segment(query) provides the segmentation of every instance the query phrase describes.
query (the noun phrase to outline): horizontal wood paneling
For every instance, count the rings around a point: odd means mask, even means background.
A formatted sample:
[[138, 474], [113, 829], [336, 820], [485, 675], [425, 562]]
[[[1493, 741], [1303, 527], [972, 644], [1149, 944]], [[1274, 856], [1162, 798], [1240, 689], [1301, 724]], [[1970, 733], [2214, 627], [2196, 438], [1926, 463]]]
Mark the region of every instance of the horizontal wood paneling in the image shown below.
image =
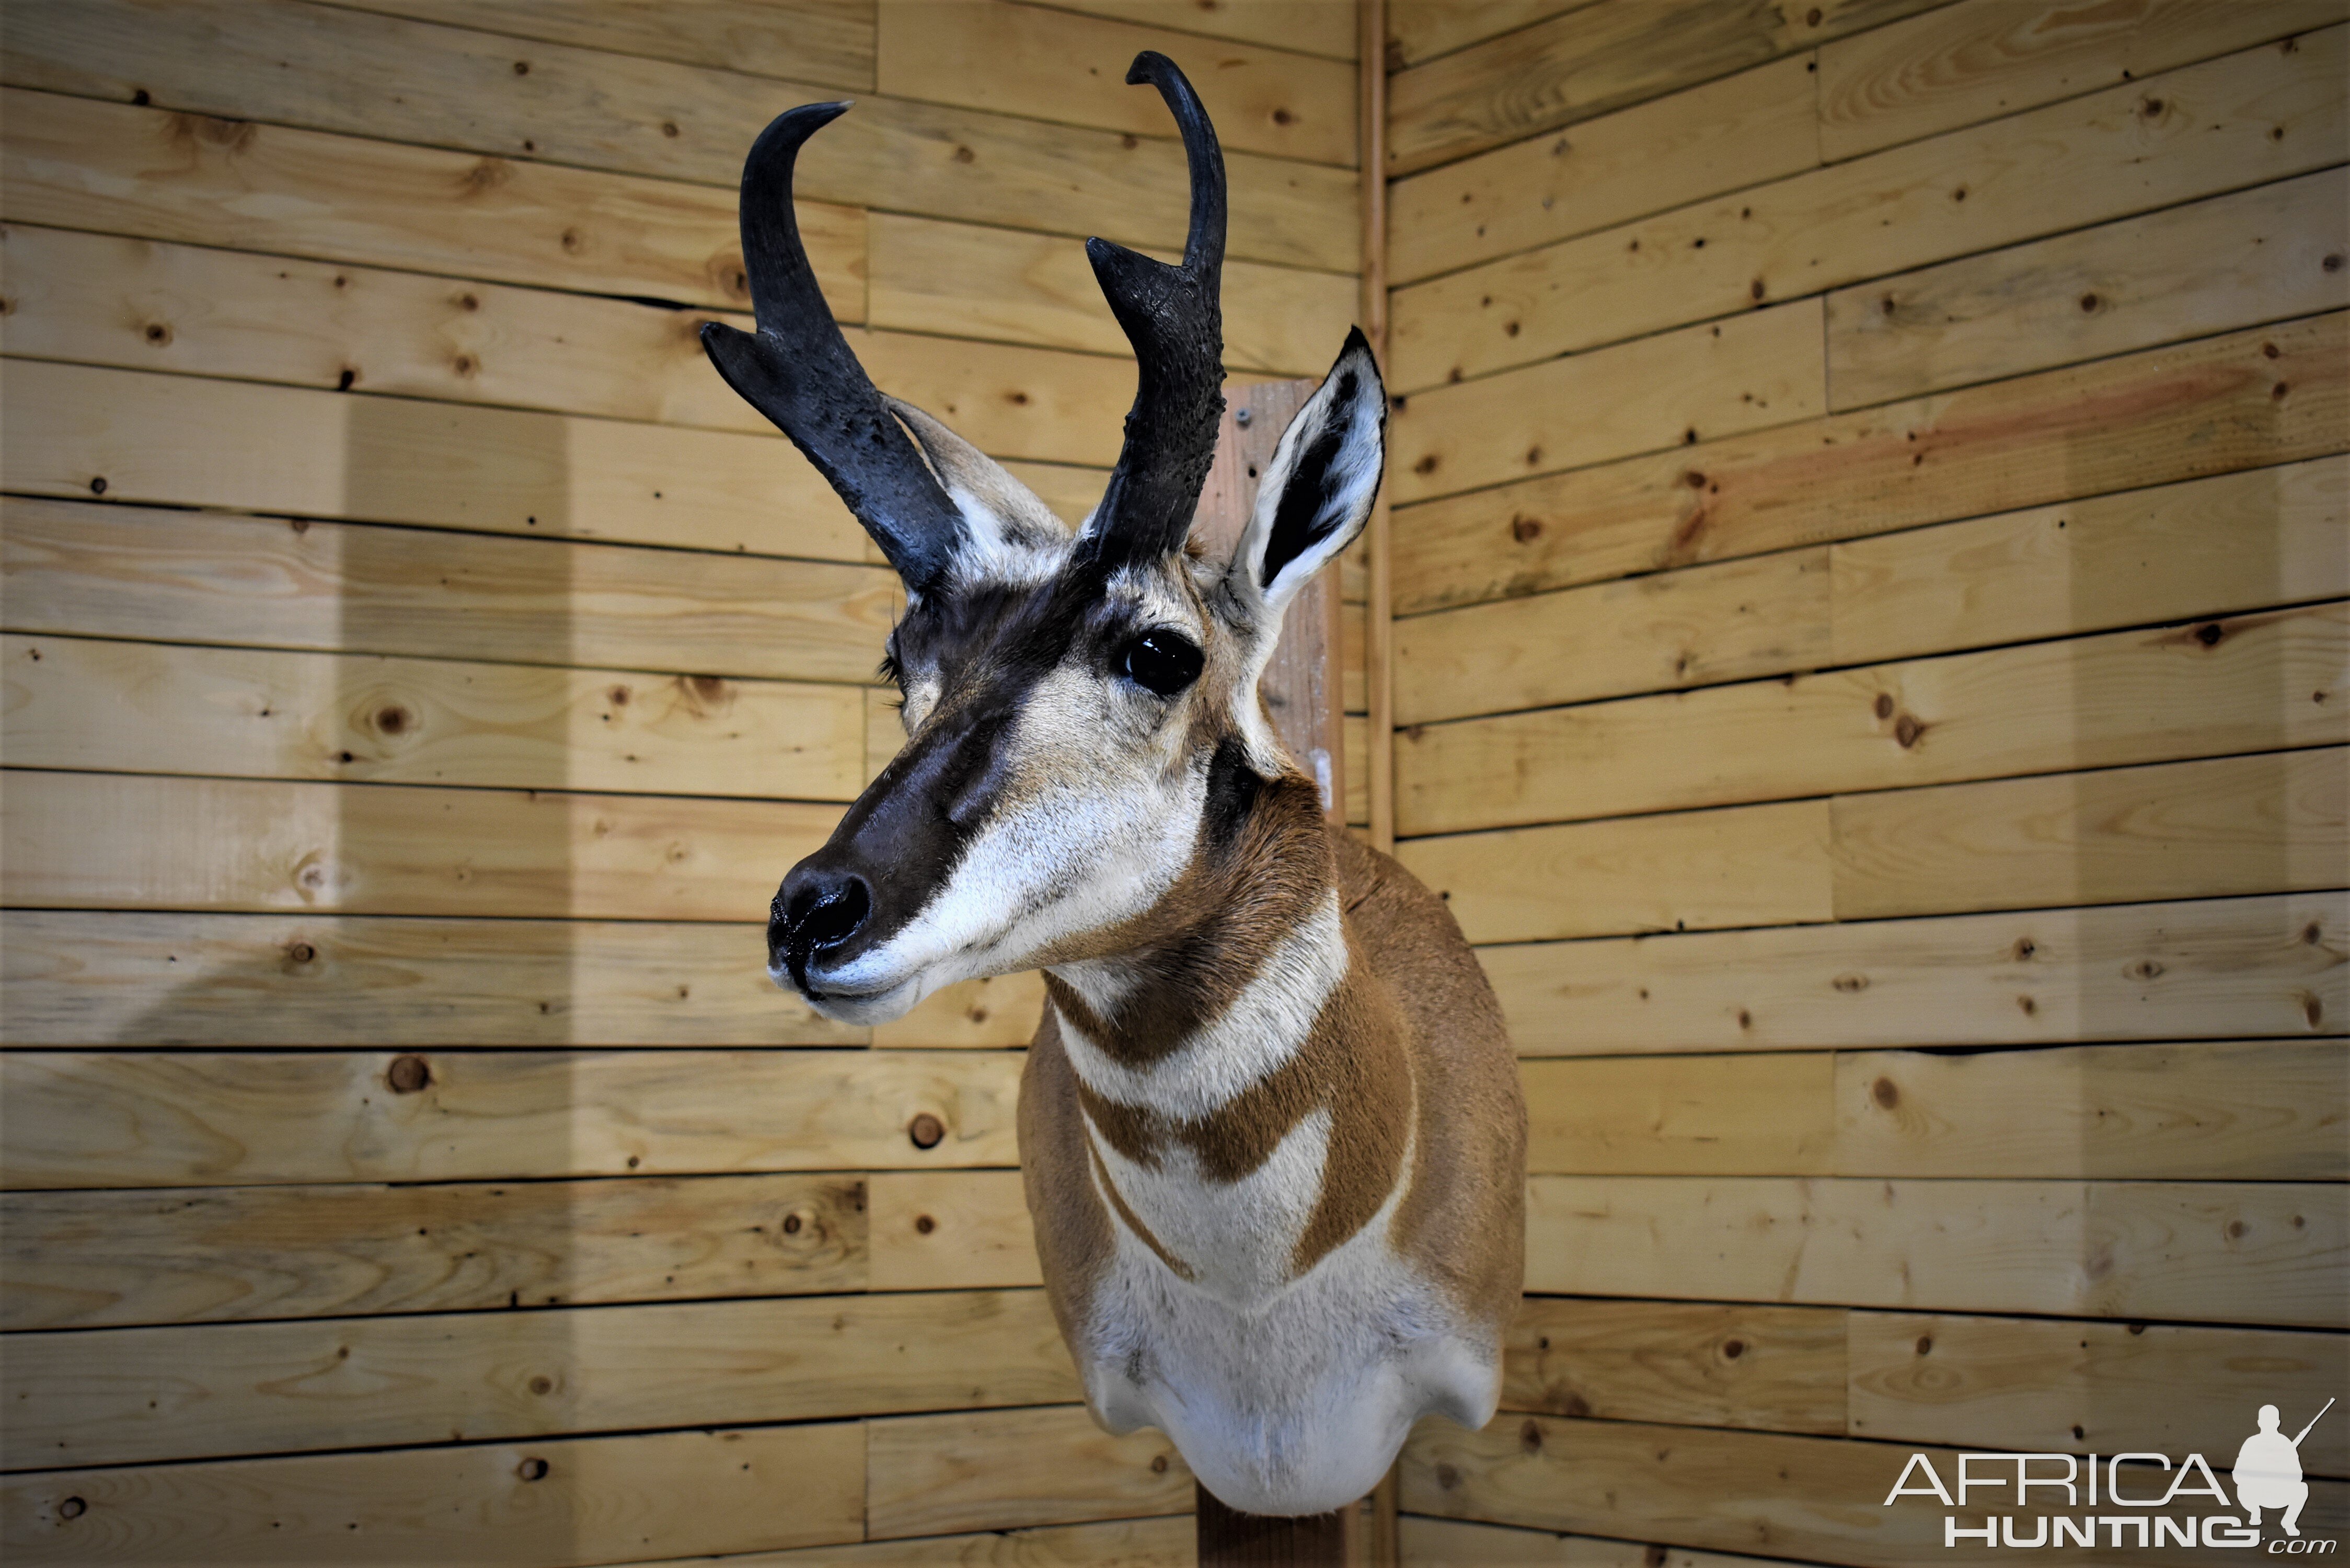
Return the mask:
[[2350, 1253], [2350, 1190], [2338, 1184], [2144, 1182], [1555, 1176], [1529, 1181], [1528, 1289], [1638, 1298], [1721, 1299], [2002, 1314], [2161, 1319], [2341, 1329], [2350, 1321], [2338, 1280]]
[[[388, 1075], [397, 1058], [387, 1053], [258, 1055], [12, 1053], [0, 1056], [0, 1186], [36, 1189], [261, 1185], [355, 1181], [494, 1180], [522, 1177], [717, 1173], [1015, 1165], [1013, 1110], [1020, 1057], [1014, 1053], [671, 1052], [650, 1053], [435, 1053], [423, 1059], [424, 1086], [401, 1093]], [[940, 1123], [941, 1139], [928, 1149], [912, 1141], [910, 1125], [924, 1114]]]
[[866, 1289], [868, 1274], [867, 1181], [852, 1174], [582, 1181], [19, 1192], [0, 1196], [0, 1326], [11, 1330], [454, 1311], [674, 1299], [821, 1293]]
[[1846, 410], [2350, 305], [2350, 275], [2343, 263], [2350, 239], [2350, 171], [2336, 168], [2156, 213], [1941, 265], [1830, 294], [1826, 301], [1829, 406]]
[[[1191, 1568], [1196, 1560], [1196, 1522], [1191, 1515], [1175, 1516], [809, 1548], [756, 1554], [729, 1568], [964, 1568], [976, 1563], [996, 1568]], [[702, 1568], [706, 1560], [678, 1559], [645, 1568]]]
[[1653, 1302], [1631, 1303], [1529, 1296], [1505, 1337], [1502, 1408], [1606, 1419], [1840, 1434], [1846, 1429], [1846, 1313], [1833, 1309]]
[[2350, 1028], [2350, 894], [2315, 893], [1485, 948], [1478, 955], [1500, 998], [1514, 1044], [1528, 1056], [1910, 1045], [2059, 1044], [2077, 1040], [2157, 1040], [2194, 1036], [2340, 1034]]
[[1397, 516], [1397, 609], [1410, 613], [1619, 576], [2320, 457], [2350, 447], [2350, 331], [2335, 314], [1759, 432], [1400, 510]]
[[656, 0], [604, 0], [594, 7], [547, 7], [531, 0], [341, 0], [357, 9], [476, 27], [521, 38], [538, 39], [863, 91], [873, 88], [874, 6], [870, 0], [699, 0], [691, 7], [671, 8]]
[[0, 576], [10, 630], [550, 665], [579, 664], [699, 676], [751, 675], [870, 682], [901, 590], [887, 567], [790, 561], [306, 522], [239, 518], [172, 510], [11, 497], [0, 502]]
[[561, 1568], [641, 1558], [646, 1552], [731, 1552], [858, 1539], [866, 1483], [864, 1449], [855, 1423], [411, 1449], [389, 1454], [328, 1455], [11, 1476], [0, 1484], [0, 1535], [13, 1564], [86, 1565], [203, 1560], [276, 1564], [525, 1562]]
[[329, 1322], [224, 1324], [12, 1335], [0, 1379], [13, 1414], [1, 1451], [11, 1469], [154, 1460], [737, 1422], [801, 1420], [859, 1414], [1073, 1399], [1080, 1388], [1041, 1292], [933, 1293], [404, 1316]]
[[869, 1179], [870, 1287], [876, 1291], [1035, 1286], [1043, 1282], [1019, 1171], [885, 1171]]
[[1194, 1480], [1170, 1440], [1151, 1428], [1116, 1438], [1102, 1431], [1079, 1405], [1025, 1410], [929, 1416], [868, 1422], [866, 1531], [874, 1541], [975, 1529], [1009, 1529], [1043, 1522], [1148, 1517], [1182, 1510], [1193, 1500]]
[[[2046, 1452], [2203, 1452], [2217, 1461], [2241, 1443], [2250, 1413], [2264, 1403], [2281, 1403], [2296, 1429], [2330, 1390], [2350, 1385], [2350, 1340], [2337, 1334], [2151, 1324], [1856, 1312], [1846, 1316], [1850, 1357], [1851, 1432], [1856, 1436]], [[2301, 1449], [2303, 1470], [2321, 1477], [2350, 1474], [2350, 1438], [2328, 1422], [2313, 1429]]]
[[[21, 909], [0, 912], [1, 1036], [11, 1045], [403, 1046], [861, 1044], [868, 1031], [824, 1019], [769, 979], [761, 924], [389, 918], [300, 913], [255, 915]], [[1022, 1044], [1034, 1029], [1034, 1013], [1018, 1035], [917, 1012], [897, 1026], [889, 1044]]]
[[989, 1048], [1026, 1044], [1036, 1031], [1045, 997], [1042, 975], [1035, 971], [966, 981], [941, 989], [898, 1020], [873, 1026], [874, 1044], [887, 1047]]
[[1403, 1561], [1423, 1568], [1483, 1568], [1487, 1563], [1508, 1563], [1519, 1568], [1756, 1568], [1780, 1560], [1669, 1547], [1663, 1544], [1606, 1539], [1407, 1514], [1398, 1520], [1398, 1538]]
[[2140, 630], [1409, 729], [1396, 749], [1398, 831], [1421, 834], [2143, 763], [2350, 741], [2350, 606], [2340, 602], [2180, 627]]
[[1160, 50], [1186, 67], [1222, 144], [1232, 149], [1345, 167], [1356, 163], [1356, 71], [1346, 62], [1271, 50], [1229, 38], [1212, 46], [1167, 34], [1140, 17], [1076, 15], [998, 0], [945, 6], [877, 6], [879, 90], [908, 99], [1105, 129], [1139, 137], [1170, 134], [1168, 112], [1155, 92], [1126, 84], [1127, 68], [1139, 50]]
[[1526, 1168], [1537, 1174], [1831, 1174], [1840, 1168], [1840, 1116], [1847, 1108], [1837, 1088], [1838, 1059], [1818, 1053], [1709, 1057], [1679, 1056], [1528, 1060], [1519, 1066], [1528, 1111]]
[[1387, 65], [1390, 73], [1508, 31], [1529, 26], [1593, 0], [1490, 0], [1474, 6], [1463, 6], [1449, 0], [1396, 0], [1388, 8]]
[[1731, 320], [1550, 360], [1461, 385], [1415, 392], [1390, 419], [1388, 438], [1394, 500], [1401, 504], [1750, 430], [1817, 417], [1826, 407], [1819, 349], [1820, 303], [1808, 299]]
[[2116, 7], [2020, 9], [2001, 0], [1967, 0], [1830, 43], [1819, 51], [1819, 135], [1824, 157], [1839, 160], [2116, 83], [2129, 82], [2252, 44], [2341, 21], [2342, 7], [2333, 0], [2295, 0], [2249, 6], [2209, 0], [2139, 0]]
[[[1721, 0], [1675, 0], [1669, 5], [1593, 5], [1495, 36], [1397, 74], [1389, 85], [1388, 158], [1390, 172], [1400, 174], [1575, 122], [1741, 69], [1925, 8], [1929, 0], [1835, 0], [1804, 10], [1750, 6]], [[1659, 48], [1659, 38], [1671, 38], [1671, 48]]]
[[[1526, 139], [1393, 183], [1390, 191], [1388, 265], [1390, 281], [1399, 286], [1807, 169], [1819, 161], [1812, 59], [1793, 56], [1715, 81], [1583, 121], [1566, 134]], [[1483, 15], [1491, 6], [1444, 8], [1463, 19]]]
[[1441, 895], [1471, 942], [1513, 942], [1653, 930], [1783, 924], [1830, 919], [1835, 913], [1826, 801], [1811, 801], [1565, 825], [1414, 840], [1399, 845], [1397, 855], [1404, 867]]
[[698, 794], [848, 801], [862, 788], [864, 692], [857, 687], [471, 663], [10, 635], [0, 639], [0, 740], [14, 767], [648, 793]]
[[2292, 53], [2266, 46], [1721, 197], [1394, 291], [1391, 379], [1406, 389], [1499, 369], [2099, 222], [2324, 168], [2340, 161], [2345, 126], [2344, 30], [2336, 26], [2303, 36]]
[[2323, 749], [1837, 797], [1833, 805], [1835, 915], [1841, 919], [2327, 888], [2340, 886], [2350, 859], [2350, 764], [2341, 748]]
[[1325, 0], [1253, 0], [1240, 5], [1219, 0], [1204, 5], [1198, 0], [1051, 0], [1050, 9], [1119, 18], [1179, 32], [1258, 44], [1272, 47], [1353, 62], [1357, 57], [1356, 19], [1346, 7], [1326, 4]]
[[36, 908], [227, 911], [336, 911], [352, 914], [733, 920], [764, 911], [783, 870], [823, 844], [840, 816], [840, 807], [792, 803], [12, 771], [0, 822], [0, 899]]
[[[348, 157], [446, 170], [425, 209], [439, 212], [476, 168], [508, 190], [554, 186], [553, 164], [629, 172], [597, 176], [592, 191], [643, 190], [639, 205], [724, 214], [720, 233], [730, 246], [742, 152], [773, 115], [795, 103], [837, 96], [749, 76], [543, 42], [522, 47], [498, 36], [318, 6], [215, 0], [183, 6], [96, 0], [10, 33], [11, 83], [127, 101], [141, 89], [163, 111], [238, 117], [219, 132], [250, 168], [257, 146], [316, 149], [323, 133], [341, 133]], [[1166, 121], [1149, 138], [875, 95], [810, 145], [795, 188], [803, 197], [1159, 245], [1181, 244], [1188, 216], [1184, 157]], [[1231, 154], [1231, 251], [1239, 257], [1346, 272], [1357, 265], [1353, 172], [1234, 150]], [[707, 269], [705, 253], [648, 272], [650, 286], [603, 290], [719, 305], [739, 267]], [[559, 252], [559, 233], [593, 209], [543, 201], [528, 209], [544, 219], [544, 247]], [[380, 192], [359, 186], [330, 205], [393, 216], [397, 181]], [[425, 166], [373, 148], [418, 140], [460, 144]], [[152, 222], [72, 223], [27, 212], [11, 216], [201, 241]], [[385, 263], [390, 255], [281, 244], [274, 234], [245, 245]], [[583, 228], [582, 254], [618, 249], [619, 239]], [[273, 169], [268, 189], [290, 183]]]

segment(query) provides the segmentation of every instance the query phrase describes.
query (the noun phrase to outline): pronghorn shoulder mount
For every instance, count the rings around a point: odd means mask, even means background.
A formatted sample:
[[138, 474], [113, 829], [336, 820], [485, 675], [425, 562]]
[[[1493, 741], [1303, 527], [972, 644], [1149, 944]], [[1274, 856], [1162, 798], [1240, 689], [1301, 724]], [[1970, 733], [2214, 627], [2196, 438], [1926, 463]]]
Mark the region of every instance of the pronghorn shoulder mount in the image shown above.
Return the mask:
[[1162, 1428], [1208, 1489], [1242, 1511], [1303, 1515], [1343, 1506], [1374, 1487], [1422, 1414], [1482, 1427], [1497, 1407], [1501, 1337], [1522, 1289], [1523, 1104], [1496, 1002], [1445, 907], [1392, 860], [1326, 826], [1316, 789], [1275, 740], [1257, 691], [1286, 606], [1365, 526], [1382, 471], [1386, 395], [1368, 344], [1356, 332], [1279, 443], [1235, 552], [1212, 559], [1186, 548], [1222, 412], [1220, 278], [1226, 215], [1223, 159], [1196, 94], [1170, 60], [1145, 52], [1128, 78], [1157, 88], [1181, 130], [1192, 190], [1188, 242], [1180, 265], [1094, 239], [1087, 253], [1139, 365], [1121, 454], [1097, 509], [1073, 532], [1017, 480], [931, 416], [875, 389], [821, 299], [793, 218], [792, 167], [804, 141], [848, 106], [811, 104], [776, 118], [748, 154], [740, 215], [757, 332], [706, 325], [704, 347], [727, 382], [783, 430], [831, 483], [903, 578], [908, 606], [888, 645], [909, 740], [820, 849], [785, 877], [767, 924], [771, 974], [833, 1019], [886, 1022], [951, 981], [1041, 968], [1050, 999], [1024, 1073], [1017, 1131], [1047, 1293], [1099, 1421], [1112, 1431]]

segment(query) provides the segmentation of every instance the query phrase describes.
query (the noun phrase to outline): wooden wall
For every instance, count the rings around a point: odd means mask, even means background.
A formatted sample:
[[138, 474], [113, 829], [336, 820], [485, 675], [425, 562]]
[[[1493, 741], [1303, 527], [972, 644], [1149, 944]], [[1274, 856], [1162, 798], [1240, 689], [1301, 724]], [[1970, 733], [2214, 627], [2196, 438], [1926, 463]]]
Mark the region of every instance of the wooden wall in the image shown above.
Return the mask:
[[[2266, 1401], [2298, 1425], [2350, 1384], [2350, 176], [2343, 0], [1749, 4], [1686, 0], [1399, 5], [1390, 51], [1397, 806], [1402, 860], [1449, 897], [1507, 1006], [1533, 1110], [1529, 1300], [1510, 1354], [1504, 1416], [1482, 1435], [1424, 1424], [1402, 1466], [1405, 1558], [1424, 1563], [1910, 1564], [1946, 1559], [1937, 1506], [1878, 1507], [1913, 1449], [2204, 1450], [2224, 1467]], [[2350, 1427], [2334, 1411], [2304, 1445], [2314, 1536], [2350, 1527]]]
[[1164, 1439], [1095, 1430], [1040, 1295], [1014, 1168], [1011, 1097], [1039, 994], [1030, 980], [969, 988], [874, 1033], [826, 1023], [764, 982], [759, 923], [774, 888], [898, 743], [874, 677], [895, 580], [808, 466], [703, 363], [697, 326], [748, 308], [734, 228], [740, 158], [771, 114], [812, 99], [859, 100], [803, 158], [801, 222], [824, 286], [879, 384], [946, 417], [1075, 518], [1097, 493], [1133, 389], [1132, 362], [1080, 258], [1082, 235], [1180, 247], [1187, 213], [1181, 151], [1157, 97], [1121, 79], [1144, 46], [1187, 65], [1222, 130], [1232, 171], [1229, 357], [1238, 377], [1319, 373], [1355, 317], [1358, 244], [1352, 10], [1345, 6], [650, 0], [25, 0], [8, 6], [0, 139], [5, 660], [0, 1122], [0, 1548], [11, 1563], [619, 1563], [872, 1542], [824, 1562], [1188, 1562], [1191, 1483]]

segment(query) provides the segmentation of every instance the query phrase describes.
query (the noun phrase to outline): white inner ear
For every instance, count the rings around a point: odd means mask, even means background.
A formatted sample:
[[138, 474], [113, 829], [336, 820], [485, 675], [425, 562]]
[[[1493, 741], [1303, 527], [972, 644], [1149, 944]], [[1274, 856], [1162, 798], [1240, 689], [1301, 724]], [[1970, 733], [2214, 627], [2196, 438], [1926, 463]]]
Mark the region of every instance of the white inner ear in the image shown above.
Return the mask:
[[884, 400], [911, 435], [965, 524], [965, 537], [955, 555], [955, 577], [965, 584], [990, 582], [1019, 584], [1040, 580], [1056, 569], [1071, 541], [1069, 529], [1034, 492], [992, 459], [927, 412], [893, 398]]
[[[1251, 520], [1227, 572], [1228, 593], [1268, 630], [1304, 585], [1357, 538], [1369, 516], [1383, 469], [1386, 404], [1383, 387], [1368, 348], [1351, 341], [1324, 381], [1283, 433], [1259, 491]], [[1263, 583], [1263, 568], [1284, 498], [1297, 485], [1313, 487], [1307, 544]], [[1351, 395], [1341, 402], [1339, 389], [1351, 383]]]

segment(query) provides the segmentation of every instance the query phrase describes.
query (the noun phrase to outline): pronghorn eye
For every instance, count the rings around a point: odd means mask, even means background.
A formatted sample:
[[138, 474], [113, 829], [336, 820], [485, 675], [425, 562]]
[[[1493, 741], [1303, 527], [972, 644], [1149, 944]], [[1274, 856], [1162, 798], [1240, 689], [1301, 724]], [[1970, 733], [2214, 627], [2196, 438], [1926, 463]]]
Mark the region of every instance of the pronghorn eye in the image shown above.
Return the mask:
[[1125, 675], [1157, 696], [1169, 697], [1189, 686], [1200, 674], [1204, 659], [1200, 648], [1176, 633], [1164, 629], [1145, 633], [1128, 644], [1119, 657], [1119, 667]]

